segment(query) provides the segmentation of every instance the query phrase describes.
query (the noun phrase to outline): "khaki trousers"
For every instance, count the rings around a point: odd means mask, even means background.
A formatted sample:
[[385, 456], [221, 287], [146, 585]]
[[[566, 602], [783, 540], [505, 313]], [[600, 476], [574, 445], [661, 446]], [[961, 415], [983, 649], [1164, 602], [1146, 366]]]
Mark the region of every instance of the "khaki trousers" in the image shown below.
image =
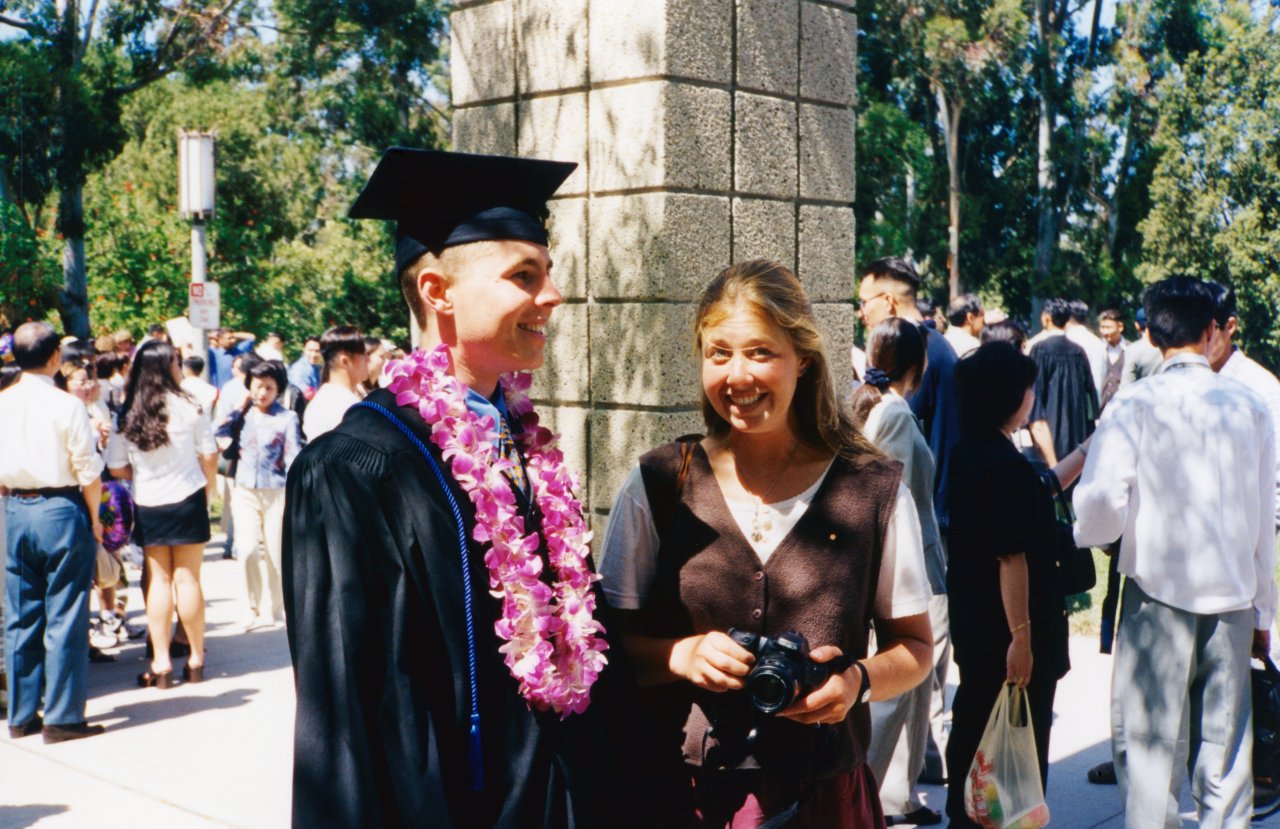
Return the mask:
[[[257, 489], [238, 486], [232, 490], [231, 509], [236, 530], [235, 550], [244, 569], [247, 606], [252, 613], [269, 609], [275, 619], [283, 613], [283, 596], [281, 584], [281, 553], [285, 495], [285, 488]], [[261, 569], [265, 563], [270, 603], [269, 607], [262, 607], [263, 585]], [[259, 553], [260, 543], [267, 555]]]

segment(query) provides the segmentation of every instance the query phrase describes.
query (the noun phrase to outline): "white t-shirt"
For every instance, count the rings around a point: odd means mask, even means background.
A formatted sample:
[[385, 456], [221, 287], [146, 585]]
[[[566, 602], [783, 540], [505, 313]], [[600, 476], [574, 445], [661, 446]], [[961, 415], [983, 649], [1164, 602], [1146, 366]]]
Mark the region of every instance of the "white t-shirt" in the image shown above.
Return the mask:
[[118, 431], [112, 433], [107, 452], [107, 467], [114, 469], [132, 466], [134, 501], [141, 506], [159, 506], [178, 503], [207, 484], [198, 455], [216, 454], [217, 450], [208, 414], [198, 405], [183, 397], [170, 393], [166, 397], [168, 443], [158, 449], [143, 451]]
[[218, 389], [211, 384], [198, 377], [185, 377], [180, 384], [183, 390], [195, 397], [206, 413], [214, 412], [214, 407], [218, 397]]
[[[643, 607], [656, 575], [659, 540], [639, 466], [631, 471], [615, 499], [600, 552], [599, 570], [605, 594], [615, 608], [633, 610]], [[931, 592], [924, 561], [920, 524], [915, 505], [907, 488], [899, 484], [892, 517], [885, 532], [879, 577], [873, 602], [873, 615], [884, 620], [927, 613]], [[764, 563], [806, 511], [826, 475], [826, 470], [819, 480], [795, 498], [769, 505], [773, 528], [759, 544], [751, 540], [754, 506], [751, 502], [725, 501], [748, 541]]]
[[324, 383], [308, 404], [304, 412], [303, 431], [308, 441], [314, 440], [322, 434], [337, 427], [350, 407], [360, 402], [360, 397], [349, 389], [335, 383]]

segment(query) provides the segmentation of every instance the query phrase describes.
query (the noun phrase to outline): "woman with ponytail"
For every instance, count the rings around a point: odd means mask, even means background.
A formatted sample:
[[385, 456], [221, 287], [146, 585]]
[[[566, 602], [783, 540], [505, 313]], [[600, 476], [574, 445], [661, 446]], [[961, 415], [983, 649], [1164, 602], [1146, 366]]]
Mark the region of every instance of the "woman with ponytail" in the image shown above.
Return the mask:
[[[934, 630], [935, 648], [945, 644], [946, 617], [945, 590], [946, 581], [945, 558], [934, 508], [935, 462], [926, 439], [905, 398], [917, 388], [928, 364], [926, 333], [916, 322], [892, 316], [873, 326], [867, 341], [868, 366], [863, 383], [852, 397], [853, 420], [876, 447], [903, 466], [902, 480], [910, 492], [920, 518], [925, 561], [931, 593], [930, 614]], [[916, 793], [916, 783], [923, 767], [929, 726], [932, 682], [926, 682], [893, 699], [871, 704], [873, 730], [867, 761], [880, 785], [880, 801], [886, 816], [905, 816], [907, 822], [919, 825], [939, 824], [942, 815], [924, 806]]]

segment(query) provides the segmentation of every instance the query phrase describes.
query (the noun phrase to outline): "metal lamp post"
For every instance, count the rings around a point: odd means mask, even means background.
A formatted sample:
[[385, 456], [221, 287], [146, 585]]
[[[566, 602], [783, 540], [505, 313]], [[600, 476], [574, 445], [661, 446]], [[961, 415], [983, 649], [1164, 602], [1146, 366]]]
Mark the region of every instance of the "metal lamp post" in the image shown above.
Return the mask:
[[[207, 360], [207, 328], [216, 328], [218, 324], [217, 284], [206, 285], [207, 267], [205, 221], [212, 213], [214, 206], [214, 147], [215, 133], [179, 130], [179, 206], [181, 215], [192, 219], [192, 233], [191, 306], [187, 315], [198, 332], [198, 355]], [[196, 313], [198, 303], [204, 313]]]

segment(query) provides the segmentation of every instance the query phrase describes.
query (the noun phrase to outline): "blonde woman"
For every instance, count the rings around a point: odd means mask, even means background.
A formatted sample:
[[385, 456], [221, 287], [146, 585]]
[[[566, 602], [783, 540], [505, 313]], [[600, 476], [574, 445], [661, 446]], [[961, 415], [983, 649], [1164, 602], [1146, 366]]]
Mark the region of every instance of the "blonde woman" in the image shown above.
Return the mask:
[[[606, 597], [620, 613], [623, 643], [642, 685], [668, 685], [680, 722], [666, 732], [655, 722], [656, 738], [682, 741], [665, 778], [678, 783], [652, 800], [652, 824], [718, 827], [756, 825], [790, 813], [789, 827], [883, 827], [884, 820], [866, 758], [870, 729], [867, 701], [894, 697], [920, 684], [930, 665], [929, 593], [915, 507], [900, 481], [901, 471], [861, 436], [837, 402], [828, 361], [807, 296], [795, 275], [776, 262], [755, 261], [730, 266], [713, 280], [702, 297], [695, 325], [707, 435], [696, 442], [669, 444], [646, 454], [618, 494], [602, 549], [601, 571]], [[758, 656], [745, 633], [776, 638], [791, 631], [804, 636], [812, 650], [804, 662], [839, 665], [775, 714], [764, 713], [765, 689], [751, 673]], [[873, 623], [882, 649], [867, 659], [867, 639]]]

